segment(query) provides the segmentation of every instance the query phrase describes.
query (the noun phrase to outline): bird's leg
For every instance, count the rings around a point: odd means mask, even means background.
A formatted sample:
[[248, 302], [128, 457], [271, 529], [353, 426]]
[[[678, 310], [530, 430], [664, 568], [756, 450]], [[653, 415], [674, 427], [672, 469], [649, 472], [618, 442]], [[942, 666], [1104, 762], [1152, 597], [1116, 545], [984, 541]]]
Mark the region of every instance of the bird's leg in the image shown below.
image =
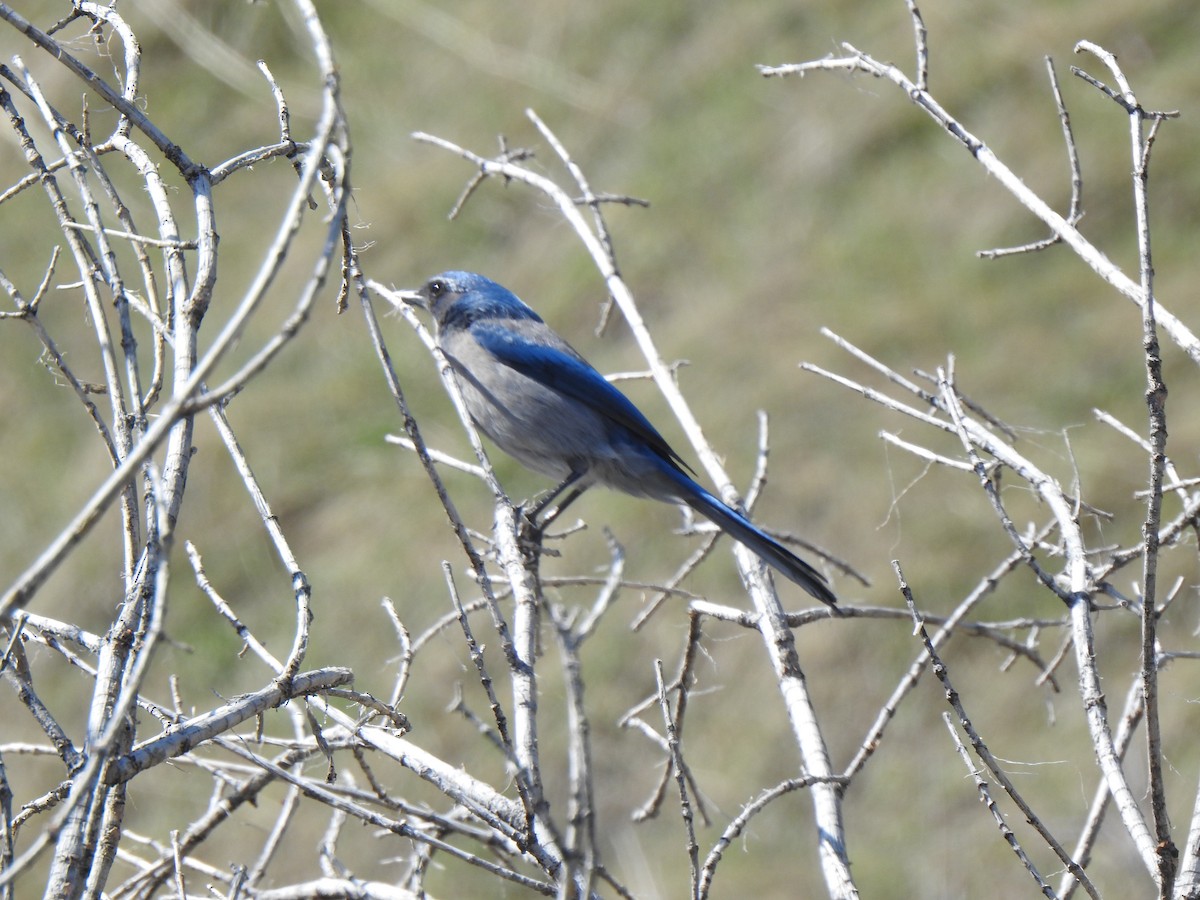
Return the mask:
[[[526, 518], [540, 530], [547, 526], [586, 490], [586, 486], [580, 487], [575, 485], [583, 476], [586, 470], [574, 470], [558, 485], [534, 503], [523, 509]], [[564, 492], [568, 492], [562, 502], [549, 512], [539, 524], [538, 519]]]
[[[524, 504], [520, 507], [520, 542], [529, 560], [535, 567], [543, 549], [542, 543], [546, 529], [570, 503], [574, 501], [587, 487], [576, 485], [587, 470], [574, 471], [558, 485], [544, 496], [535, 501]], [[567, 496], [556, 506], [548, 509], [565, 491]]]
[[538, 526], [543, 530], [547, 527], [572, 503], [585, 492], [586, 487], [576, 487], [570, 491], [562, 501], [546, 512]]

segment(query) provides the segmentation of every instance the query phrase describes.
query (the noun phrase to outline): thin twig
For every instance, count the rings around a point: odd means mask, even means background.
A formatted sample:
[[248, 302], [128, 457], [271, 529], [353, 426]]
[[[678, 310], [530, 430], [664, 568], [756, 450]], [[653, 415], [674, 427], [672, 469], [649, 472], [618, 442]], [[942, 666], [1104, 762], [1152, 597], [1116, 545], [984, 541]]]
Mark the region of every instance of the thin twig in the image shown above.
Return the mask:
[[[911, 614], [915, 630], [923, 644], [932, 664], [933, 671], [945, 689], [947, 700], [952, 707], [960, 725], [966, 734], [976, 755], [1033, 827], [1061, 862], [1074, 876], [1094, 900], [1098, 900], [1099, 894], [1077, 862], [1070, 857], [1018, 791], [998, 761], [976, 731], [962, 703], [959, 695], [950, 682], [948, 671], [925, 629], [923, 620], [898, 561], [892, 561], [899, 587]], [[1006, 838], [1030, 874], [1046, 896], [1054, 896], [1053, 892], [1020, 848], [1011, 832], [1006, 832]]]

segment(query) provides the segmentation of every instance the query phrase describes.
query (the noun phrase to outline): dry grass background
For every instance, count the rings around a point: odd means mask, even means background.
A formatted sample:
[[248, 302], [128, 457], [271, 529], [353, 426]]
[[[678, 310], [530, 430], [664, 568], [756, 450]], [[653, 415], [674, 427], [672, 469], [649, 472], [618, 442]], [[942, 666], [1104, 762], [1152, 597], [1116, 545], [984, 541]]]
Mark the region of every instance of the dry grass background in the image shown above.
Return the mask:
[[[421, 129], [490, 153], [500, 134], [550, 160], [522, 113], [532, 106], [562, 137], [597, 189], [648, 198], [651, 208], [610, 210], [619, 262], [666, 356], [690, 361], [679, 376], [708, 435], [744, 486], [754, 466], [756, 409], [771, 414], [771, 478], [754, 518], [817, 540], [871, 576], [871, 588], [838, 582], [845, 601], [900, 606], [888, 562], [899, 557], [923, 607], [944, 612], [1010, 549], [971, 478], [932, 471], [881, 444], [877, 431], [898, 425], [866, 402], [798, 370], [801, 359], [844, 370], [855, 368], [817, 329], [826, 325], [899, 369], [937, 367], [953, 352], [963, 389], [1013, 426], [1068, 479], [1077, 465], [1092, 504], [1127, 511], [1145, 479], [1143, 459], [1091, 420], [1096, 405], [1143, 426], [1139, 315], [1063, 249], [986, 263], [974, 251], [1040, 238], [1041, 228], [892, 88], [856, 77], [762, 80], [753, 65], [814, 59], [844, 41], [910, 67], [911, 34], [903, 3], [528, 2], [518, 14], [484, 0], [447, 5], [376, 0], [322, 7], [340, 61], [353, 138], [354, 217], [370, 275], [407, 287], [446, 267], [480, 270], [514, 289], [604, 371], [638, 367], [621, 324], [593, 336], [604, 286], [557, 215], [525, 191], [488, 183], [453, 224], [445, 216], [470, 172], [466, 165], [408, 138]], [[449, 609], [437, 560], [460, 557], [416, 460], [382, 441], [400, 426], [355, 310], [335, 316], [331, 291], [299, 338], [228, 412], [316, 590], [312, 665], [353, 664], [361, 689], [387, 694], [395, 652], [378, 600], [392, 596], [414, 633]], [[1146, 104], [1185, 112], [1159, 135], [1151, 183], [1159, 297], [1187, 322], [1197, 316], [1196, 44], [1200, 7], [1164, 1], [1081, 2], [926, 4], [933, 93], [1047, 199], [1065, 208], [1068, 173], [1042, 56], [1056, 57], [1083, 159], [1085, 232], [1126, 268], [1136, 263], [1125, 117], [1067, 72], [1074, 42], [1086, 37], [1116, 52]], [[940, 724], [940, 689], [925, 682], [846, 801], [850, 856], [865, 897], [1012, 896], [1030, 886], [979, 805]], [[274, 3], [183, 3], [213, 43], [164, 0], [124, 8], [145, 48], [147, 111], [200, 161], [215, 162], [275, 134], [273, 108], [252, 61], [269, 61], [299, 117], [312, 113], [312, 87], [286, 18]], [[651, 657], [676, 658], [685, 620], [668, 609], [637, 634], [626, 629], [642, 599], [628, 591], [584, 655], [607, 859], [639, 896], [679, 896], [686, 864], [676, 817], [631, 826], [627, 816], [654, 782], [657, 755], [614, 720], [653, 687]], [[13, 323], [0, 326], [0, 581], [11, 582], [101, 479], [105, 462], [77, 406], [39, 365], [33, 338]], [[992, 644], [957, 639], [946, 653], [995, 753], [1009, 758], [1052, 826], [1082, 817], [1095, 779], [1071, 672], [1060, 695], [1035, 686], [1028, 665], [997, 672], [1003, 656]], [[727, 817], [761, 788], [795, 773], [798, 761], [755, 638], [714, 630], [686, 750], [712, 805]], [[201, 426], [191, 494], [178, 533], [203, 551], [211, 578], [260, 634], [289, 639], [291, 594], [213, 433]], [[917, 648], [905, 623], [825, 623], [798, 636], [835, 761], [845, 761]], [[212, 615], [179, 561], [156, 683], [177, 672], [198, 709], [261, 682], [262, 674]], [[719, 896], [815, 896], [823, 893], [805, 799], [795, 794], [758, 819], [718, 874]], [[554, 568], [569, 572], [604, 559], [603, 524], [628, 548], [631, 578], [664, 577], [683, 554], [672, 509], [595, 493], [574, 511], [592, 525]], [[418, 741], [470, 766], [500, 772], [500, 763], [446, 707], [456, 683], [473, 685], [463, 647], [447, 638], [405, 705]], [[36, 609], [103, 629], [115, 602], [116, 550], [100, 530], [39, 595]], [[417, 416], [434, 446], [469, 452], [425, 351], [395, 320], [388, 335]], [[37, 283], [53, 236], [39, 207], [0, 207], [0, 265], [17, 284]], [[131, 795], [130, 828], [153, 834], [207, 802], [208, 778], [194, 773], [137, 786]], [[1194, 694], [1167, 674], [1176, 822], [1187, 822], [1194, 783]], [[1196, 367], [1168, 352], [1173, 454], [1192, 460], [1200, 428], [1189, 412]], [[1093, 865], [1110, 896], [1144, 896], [1146, 880], [1115, 832]], [[1018, 578], [988, 603], [989, 615], [1057, 615], [1048, 599]], [[246, 179], [242, 208], [225, 207], [231, 233], [250, 223], [292, 172]], [[720, 600], [739, 594], [733, 564], [720, 552], [689, 585]], [[258, 255], [226, 240], [220, 284], [236, 297]], [[468, 522], [491, 522], [485, 491], [451, 476]], [[508, 461], [496, 460], [514, 498], [546, 486]], [[647, 385], [629, 389], [672, 441], [681, 441]], [[291, 306], [285, 289], [244, 342], [271, 332]], [[54, 327], [86, 335], [80, 306], [56, 301]], [[450, 869], [432, 886], [446, 897], [485, 890]], [[366, 830], [345, 855], [358, 863], [390, 852]], [[0, 147], [0, 182], [22, 173], [20, 153], [7, 135]], [[1135, 635], [1109, 674], [1122, 685], [1135, 660]], [[65, 672], [49, 699], [84, 691], [83, 676]], [[1114, 526], [1113, 542], [1137, 538], [1137, 513]], [[39, 1], [22, 12], [45, 25], [60, 5]], [[0, 32], [0, 56], [30, 52]], [[1196, 618], [1192, 593], [1176, 613]], [[543, 679], [549, 708], [558, 686]]]

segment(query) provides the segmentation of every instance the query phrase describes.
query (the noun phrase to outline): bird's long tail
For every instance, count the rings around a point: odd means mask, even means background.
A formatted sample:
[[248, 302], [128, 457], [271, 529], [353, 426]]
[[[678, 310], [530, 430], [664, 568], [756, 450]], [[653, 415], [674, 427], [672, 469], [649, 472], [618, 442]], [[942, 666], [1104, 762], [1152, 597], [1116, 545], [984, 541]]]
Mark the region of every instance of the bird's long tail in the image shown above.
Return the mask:
[[723, 531], [744, 545], [788, 578], [803, 588], [815, 598], [837, 610], [837, 599], [823, 575], [778, 542], [759, 529], [738, 512], [725, 504], [690, 479], [686, 479], [687, 484], [680, 498], [697, 512], [709, 519]]

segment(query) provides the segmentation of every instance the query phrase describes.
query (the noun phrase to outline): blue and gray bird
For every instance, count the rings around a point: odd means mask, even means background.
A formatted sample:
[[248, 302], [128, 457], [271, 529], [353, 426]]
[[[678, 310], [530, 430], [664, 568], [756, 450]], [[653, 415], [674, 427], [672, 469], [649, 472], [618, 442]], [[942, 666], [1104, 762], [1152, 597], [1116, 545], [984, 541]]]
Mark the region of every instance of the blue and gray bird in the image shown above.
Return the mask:
[[708, 519], [819, 600], [835, 608], [836, 598], [822, 574], [695, 482], [684, 470], [689, 467], [634, 405], [511, 291], [479, 274], [450, 270], [430, 279], [419, 291], [405, 293], [403, 298], [427, 308], [434, 319], [438, 344], [453, 368], [468, 411], [476, 426], [502, 449], [530, 469], [560, 481], [548, 499], [564, 496], [560, 509], [593, 484], [601, 484], [637, 496], [686, 505]]

